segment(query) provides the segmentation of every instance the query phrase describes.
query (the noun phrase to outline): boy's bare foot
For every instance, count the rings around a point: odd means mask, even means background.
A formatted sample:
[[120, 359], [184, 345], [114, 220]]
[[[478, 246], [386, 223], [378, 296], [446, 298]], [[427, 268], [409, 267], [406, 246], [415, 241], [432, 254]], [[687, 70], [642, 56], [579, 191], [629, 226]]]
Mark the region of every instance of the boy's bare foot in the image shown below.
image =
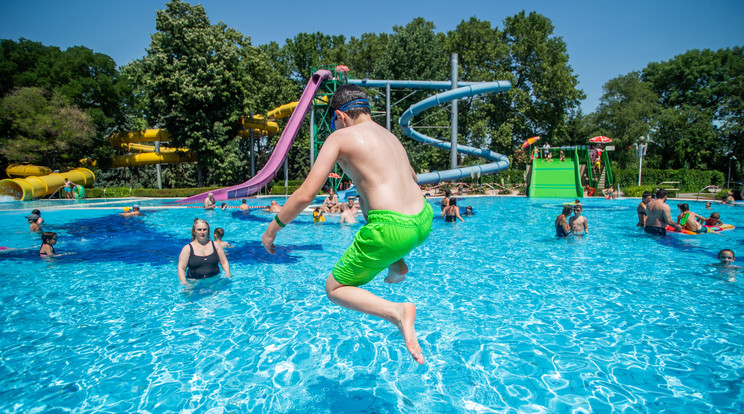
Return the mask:
[[401, 303], [402, 309], [399, 329], [404, 338], [407, 349], [416, 362], [420, 364], [424, 364], [425, 360], [418, 342], [414, 327], [416, 315], [416, 306], [412, 303]]
[[388, 271], [388, 276], [384, 280], [388, 283], [399, 283], [405, 280], [406, 276], [405, 276], [408, 272], [408, 268], [406, 264], [403, 259], [402, 259], [389, 266]]

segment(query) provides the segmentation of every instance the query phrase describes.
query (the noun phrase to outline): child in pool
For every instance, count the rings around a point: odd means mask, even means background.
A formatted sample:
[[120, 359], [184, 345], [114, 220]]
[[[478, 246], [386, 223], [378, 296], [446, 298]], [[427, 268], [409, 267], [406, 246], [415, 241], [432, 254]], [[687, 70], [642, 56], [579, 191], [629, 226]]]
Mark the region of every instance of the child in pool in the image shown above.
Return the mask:
[[583, 209], [580, 203], [573, 206], [573, 211], [574, 215], [570, 217], [568, 223], [571, 230], [571, 234], [577, 236], [583, 236], [584, 234], [588, 234], [588, 221], [586, 217], [582, 215]]
[[709, 226], [719, 226], [723, 225], [723, 223], [720, 219], [720, 213], [716, 212], [713, 212], [710, 217], [706, 219], [700, 220], [701, 224]]
[[215, 244], [216, 244], [223, 248], [223, 249], [233, 247], [229, 243], [222, 240], [224, 236], [225, 232], [223, 228], [216, 228], [213, 233], [214, 240]]
[[720, 262], [712, 265], [713, 266], [721, 269], [723, 275], [727, 280], [732, 282], [736, 281], [735, 276], [736, 273], [740, 273], [744, 269], [740, 266], [732, 264], [736, 259], [733, 251], [729, 249], [724, 249], [718, 252], [718, 258]]
[[319, 222], [324, 222], [326, 221], [322, 211], [320, 207], [316, 207], [313, 213], [313, 218], [314, 222], [318, 223]]
[[58, 256], [55, 252], [54, 245], [58, 244], [57, 243], [57, 234], [54, 232], [44, 232], [41, 236], [42, 244], [40, 248], [38, 253], [40, 257], [51, 257]]
[[694, 232], [699, 232], [703, 229], [700, 220], [705, 221], [705, 218], [695, 213], [690, 211], [688, 204], [684, 203], [680, 203], [678, 206], [680, 213], [677, 218], [676, 223], [683, 227], [686, 231], [687, 230]]

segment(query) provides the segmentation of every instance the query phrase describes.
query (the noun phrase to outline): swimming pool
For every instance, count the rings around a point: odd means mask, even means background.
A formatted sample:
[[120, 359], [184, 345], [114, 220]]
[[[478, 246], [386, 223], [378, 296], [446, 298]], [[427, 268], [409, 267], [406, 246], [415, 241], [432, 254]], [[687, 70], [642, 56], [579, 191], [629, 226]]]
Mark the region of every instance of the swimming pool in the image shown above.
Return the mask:
[[[1, 244], [17, 249], [0, 253], [0, 263], [6, 284], [0, 295], [0, 412], [106, 411], [111, 412], [411, 412], [741, 412], [744, 404], [744, 299], [741, 275], [733, 282], [710, 265], [721, 248], [730, 248], [744, 257], [744, 218], [740, 207], [716, 206], [724, 221], [739, 228], [717, 235], [651, 237], [635, 229], [637, 200], [585, 199], [590, 235], [583, 238], [555, 239], [553, 224], [564, 200], [485, 197], [460, 200], [461, 207], [472, 205], [477, 214], [453, 225], [436, 217], [430, 239], [409, 257], [410, 275], [401, 285], [386, 285], [380, 276], [366, 287], [389, 300], [414, 302], [418, 308], [416, 327], [427, 364], [419, 367], [409, 356], [396, 329], [389, 323], [330, 304], [324, 293], [324, 280], [360, 225], [337, 225], [337, 215], [318, 225], [306, 214], [287, 226], [277, 237], [278, 255], [265, 254], [259, 238], [272, 217], [269, 213], [158, 208], [164, 201], [155, 200], [145, 208], [146, 217], [120, 217], [117, 209], [90, 206], [69, 210], [35, 205], [24, 210], [0, 202], [0, 218], [7, 236]], [[190, 239], [190, 226], [194, 217], [207, 218], [212, 228], [224, 227], [233, 279], [203, 284], [189, 293], [178, 284], [176, 268], [178, 252]], [[34, 208], [41, 208], [46, 230], [59, 233], [57, 252], [75, 254], [47, 260], [37, 258], [38, 235], [30, 235], [24, 217]], [[708, 216], [702, 203], [692, 203], [691, 210]], [[248, 202], [267, 206], [268, 198]]]

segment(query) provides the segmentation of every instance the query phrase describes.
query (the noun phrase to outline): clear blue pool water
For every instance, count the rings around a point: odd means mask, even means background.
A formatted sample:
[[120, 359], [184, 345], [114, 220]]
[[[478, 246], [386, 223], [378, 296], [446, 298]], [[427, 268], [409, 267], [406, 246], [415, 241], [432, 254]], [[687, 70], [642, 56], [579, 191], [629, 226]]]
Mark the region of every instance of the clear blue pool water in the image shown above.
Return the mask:
[[[305, 214], [280, 233], [278, 256], [267, 255], [258, 240], [272, 217], [269, 213], [166, 208], [163, 200], [138, 201], [148, 215], [133, 219], [117, 216], [123, 206], [132, 200], [105, 200], [114, 204], [64, 202], [0, 203], [4, 245], [15, 249], [0, 252], [0, 267], [5, 283], [0, 296], [0, 412], [378, 412], [382, 413], [503, 412], [741, 412], [744, 404], [744, 275], [725, 273], [710, 265], [721, 248], [731, 248], [744, 260], [744, 208], [716, 206], [724, 221], [739, 227], [721, 235], [651, 237], [635, 229], [637, 200], [584, 200], [591, 235], [583, 238], [555, 239], [552, 224], [564, 200], [483, 197], [459, 202], [474, 207], [476, 215], [455, 225], [436, 218], [430, 239], [409, 257], [410, 275], [402, 285], [386, 285], [380, 276], [366, 287], [389, 300], [414, 302], [418, 307], [417, 332], [428, 363], [419, 367], [409, 356], [396, 329], [386, 322], [332, 305], [324, 296], [324, 280], [360, 225], [340, 226], [334, 216], [318, 226]], [[190, 241], [190, 227], [194, 217], [206, 218], [212, 226], [225, 228], [233, 279], [204, 283], [189, 292], [178, 284], [176, 266], [179, 250]], [[25, 217], [34, 208], [41, 208], [46, 230], [59, 233], [57, 252], [73, 254], [47, 260], [38, 258], [39, 235], [30, 235]], [[707, 215], [702, 203], [692, 203], [692, 211]], [[268, 205], [268, 199], [250, 199], [249, 205]]]

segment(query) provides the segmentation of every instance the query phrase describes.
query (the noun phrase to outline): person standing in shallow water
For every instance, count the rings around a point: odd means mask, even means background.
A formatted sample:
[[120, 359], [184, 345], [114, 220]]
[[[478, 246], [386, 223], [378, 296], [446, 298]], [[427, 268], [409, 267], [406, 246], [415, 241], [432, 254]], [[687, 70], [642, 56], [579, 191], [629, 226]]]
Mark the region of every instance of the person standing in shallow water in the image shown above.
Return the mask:
[[231, 276], [229, 264], [222, 247], [214, 242], [210, 241], [210, 227], [207, 221], [198, 218], [194, 220], [191, 231], [192, 239], [190, 243], [183, 247], [178, 259], [178, 277], [181, 284], [186, 286], [190, 285], [189, 280], [194, 280], [209, 278], [219, 275], [220, 271], [218, 264], [221, 265], [225, 273], [225, 277], [230, 278]]
[[572, 214], [573, 208], [571, 205], [564, 205], [562, 212], [556, 219], [554, 224], [556, 231], [556, 235], [559, 237], [567, 237], [570, 233], [570, 228], [567, 219]]
[[356, 186], [360, 205], [368, 223], [359, 230], [351, 246], [346, 251], [326, 279], [326, 294], [332, 302], [347, 308], [382, 318], [395, 325], [402, 334], [407, 349], [416, 362], [422, 365], [425, 361], [415, 330], [416, 306], [412, 303], [397, 303], [386, 300], [360, 287], [373, 280], [379, 272], [388, 269], [387, 283], [396, 283], [404, 281], [408, 268], [403, 258], [429, 237], [433, 215], [432, 208], [422, 195], [406, 152], [397, 137], [372, 120], [367, 96], [358, 86], [346, 84], [338, 88], [331, 99], [332, 127], [338, 129], [329, 136], [320, 151], [316, 161], [301, 187], [293, 193], [262, 236], [262, 244], [271, 255], [276, 253], [274, 242], [278, 232], [297, 216], [313, 201], [337, 161]]
[[647, 217], [645, 222], [644, 231], [650, 234], [664, 236], [666, 235], [666, 225], [670, 226], [681, 232], [682, 227], [680, 226], [671, 219], [671, 209], [665, 202], [668, 195], [667, 190], [661, 189], [657, 191], [655, 199], [649, 202], [647, 206]]

